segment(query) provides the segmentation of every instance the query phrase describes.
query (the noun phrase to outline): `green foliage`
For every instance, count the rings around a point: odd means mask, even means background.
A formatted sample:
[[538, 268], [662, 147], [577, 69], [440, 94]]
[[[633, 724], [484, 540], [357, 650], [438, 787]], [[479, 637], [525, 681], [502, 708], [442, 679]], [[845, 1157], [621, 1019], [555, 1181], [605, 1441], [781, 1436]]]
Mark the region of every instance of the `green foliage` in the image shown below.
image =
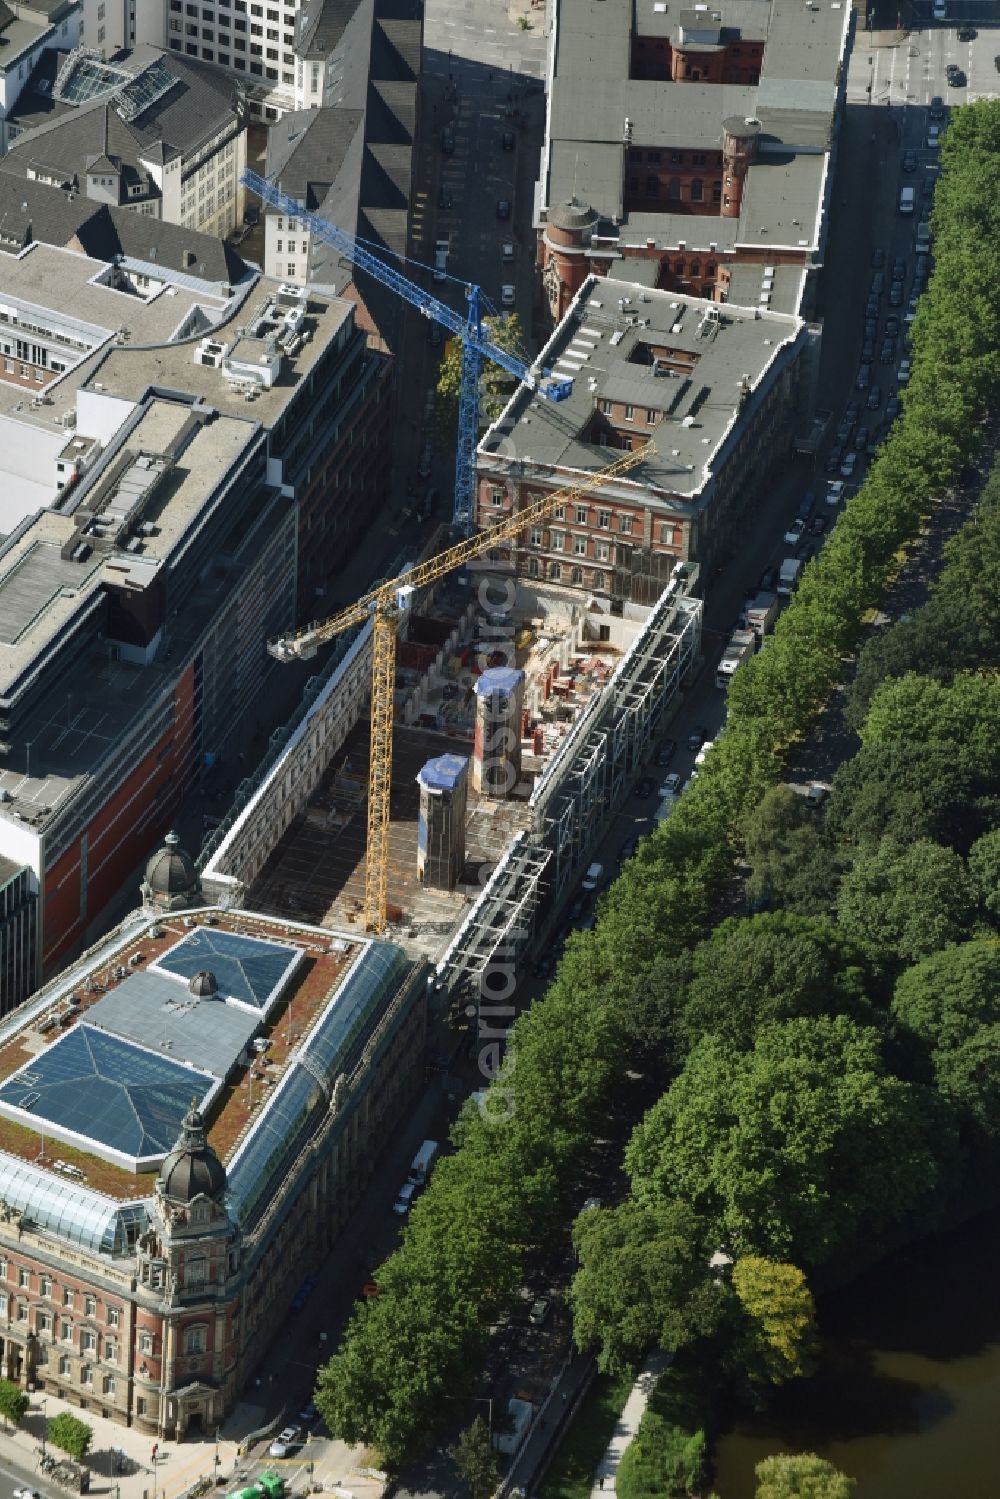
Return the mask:
[[[454, 443], [461, 381], [463, 342], [458, 336], [448, 340], [440, 365], [436, 389], [435, 420], [440, 439], [450, 448]], [[480, 422], [491, 422], [499, 416], [516, 386], [513, 377], [489, 360], [484, 360], [480, 379]], [[496, 346], [520, 359], [524, 357], [524, 331], [516, 312], [482, 319], [483, 331]]]
[[67, 1412], [61, 1412], [48, 1421], [47, 1439], [49, 1444], [64, 1452], [72, 1459], [79, 1462], [85, 1458], [91, 1447], [93, 1439], [93, 1429], [84, 1422]]
[[855, 1481], [814, 1454], [778, 1455], [767, 1458], [756, 1466], [756, 1499], [851, 1499], [856, 1489]]
[[872, 1010], [865, 994], [865, 974], [860, 952], [829, 920], [774, 912], [747, 919], [724, 920], [694, 952], [681, 1023], [691, 1046], [705, 1034], [714, 1034], [740, 1050], [749, 1049], [762, 1026], [800, 1016], [848, 1013], [864, 1024], [872, 1021]]
[[750, 903], [767, 902], [802, 915], [829, 912], [834, 908], [839, 874], [837, 852], [825, 836], [817, 819], [802, 797], [786, 786], [777, 786], [768, 790], [747, 818], [745, 828], [746, 856], [753, 872], [747, 882], [747, 896]]
[[19, 1424], [27, 1410], [29, 1403], [29, 1396], [15, 1382], [5, 1379], [0, 1379], [0, 1416], [15, 1425]]
[[598, 1373], [591, 1383], [545, 1474], [539, 1493], [541, 1499], [590, 1499], [594, 1472], [614, 1432], [634, 1379], [634, 1371], [628, 1370], [614, 1376]]
[[813, 1372], [817, 1347], [814, 1301], [803, 1273], [794, 1265], [778, 1263], [755, 1256], [744, 1256], [736, 1261], [732, 1273], [733, 1288], [746, 1318], [747, 1328], [742, 1350], [751, 1381], [776, 1385]]
[[826, 815], [826, 826], [831, 836], [842, 843], [869, 850], [886, 837], [901, 845], [919, 839], [944, 842], [960, 841], [967, 847], [977, 828], [973, 780], [968, 770], [959, 764], [951, 748], [936, 742], [903, 740], [879, 740], [862, 746], [860, 752], [837, 769]]
[[471, 1499], [489, 1499], [496, 1489], [500, 1475], [499, 1462], [492, 1446], [491, 1434], [487, 1421], [478, 1415], [468, 1427], [461, 1432], [455, 1444], [448, 1449], [458, 1471], [469, 1491]]
[[678, 1199], [691, 1205], [726, 1245], [738, 1251], [818, 1267], [845, 1251], [861, 1234], [878, 1235], [900, 1220], [935, 1182], [937, 1170], [931, 1130], [935, 1111], [925, 1089], [891, 1076], [885, 1067], [878, 1033], [844, 1016], [797, 1019], [763, 1028], [751, 1052], [737, 1053], [718, 1037], [708, 1036], [696, 1046], [679, 1078], [635, 1131], [625, 1156], [634, 1194], [640, 1205]]
[[664, 1499], [701, 1493], [706, 1463], [706, 1428], [716, 1387], [713, 1371], [706, 1371], [694, 1352], [675, 1356], [669, 1368], [662, 1374], [642, 1417], [636, 1437], [624, 1453], [616, 1476], [615, 1491], [623, 1499]]
[[704, 1226], [694, 1211], [682, 1203], [654, 1203], [644, 1207], [630, 1200], [615, 1208], [588, 1211], [578, 1218], [573, 1234], [580, 1267], [573, 1281], [574, 1338], [581, 1350], [599, 1343], [598, 1366], [615, 1373], [630, 1364], [653, 1343], [676, 1349], [716, 1330], [723, 1305], [722, 1291], [709, 1272]]
[[969, 850], [968, 868], [984, 910], [993, 921], [1000, 924], [1000, 827], [978, 838]]
[[994, 941], [972, 941], [934, 954], [902, 974], [896, 984], [892, 1000], [892, 1010], [899, 1022], [932, 1049], [954, 1050], [987, 1026], [1000, 1023], [1000, 949]]
[[947, 944], [961, 940], [972, 923], [975, 911], [974, 887], [961, 857], [954, 851], [922, 838], [905, 847], [885, 838], [873, 851], [860, 854], [842, 882], [838, 899], [838, 917], [843, 928], [875, 960], [891, 965], [914, 963]]

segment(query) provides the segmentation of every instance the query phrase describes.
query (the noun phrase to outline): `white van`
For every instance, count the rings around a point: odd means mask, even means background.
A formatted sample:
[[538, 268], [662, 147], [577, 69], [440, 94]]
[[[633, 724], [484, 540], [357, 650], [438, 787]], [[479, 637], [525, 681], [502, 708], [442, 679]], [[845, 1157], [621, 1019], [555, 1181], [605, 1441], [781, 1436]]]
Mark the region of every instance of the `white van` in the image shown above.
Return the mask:
[[438, 1142], [434, 1140], [425, 1140], [411, 1163], [407, 1181], [417, 1187], [423, 1186], [428, 1179], [432, 1168], [440, 1149]]
[[898, 210], [900, 215], [908, 216], [914, 214], [915, 198], [915, 189], [912, 187], [903, 187], [900, 192]]
[[419, 1189], [417, 1184], [407, 1181], [401, 1188], [392, 1209], [397, 1216], [406, 1216]]

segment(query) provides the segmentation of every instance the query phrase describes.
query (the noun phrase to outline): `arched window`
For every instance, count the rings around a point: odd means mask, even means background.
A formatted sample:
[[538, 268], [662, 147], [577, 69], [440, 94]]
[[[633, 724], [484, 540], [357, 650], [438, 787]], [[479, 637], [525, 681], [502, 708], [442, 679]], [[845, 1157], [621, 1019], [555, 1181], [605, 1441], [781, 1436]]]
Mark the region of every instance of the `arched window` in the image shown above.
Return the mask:
[[184, 1345], [186, 1354], [191, 1355], [204, 1353], [206, 1344], [206, 1327], [203, 1323], [186, 1328]]
[[690, 186], [690, 197], [691, 201], [700, 202], [703, 200], [703, 179], [692, 179]]
[[595, 570], [593, 574], [593, 588], [597, 591], [603, 591], [606, 586], [606, 578], [602, 571]]
[[715, 262], [710, 261], [706, 264], [705, 271], [705, 275], [709, 277], [713, 277], [716, 275], [717, 267]]
[[578, 566], [573, 566], [571, 573], [571, 582], [575, 585], [582, 585], [583, 581], [583, 569]]
[[548, 569], [548, 575], [550, 580], [559, 581], [561, 576], [561, 565], [557, 562], [549, 562]]
[[691, 278], [698, 278], [701, 274], [700, 262], [697, 259], [691, 262], [690, 273]]
[[528, 560], [528, 576], [537, 579], [540, 575], [539, 558], [532, 556]]

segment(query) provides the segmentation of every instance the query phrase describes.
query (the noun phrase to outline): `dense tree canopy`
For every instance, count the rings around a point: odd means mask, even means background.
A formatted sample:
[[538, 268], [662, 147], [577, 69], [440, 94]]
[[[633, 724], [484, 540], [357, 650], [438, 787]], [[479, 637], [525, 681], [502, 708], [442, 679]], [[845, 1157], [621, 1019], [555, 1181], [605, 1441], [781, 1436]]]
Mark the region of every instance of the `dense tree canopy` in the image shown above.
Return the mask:
[[822, 1266], [863, 1232], [876, 1234], [901, 1217], [935, 1181], [937, 1169], [931, 1136], [931, 1102], [924, 1089], [887, 1074], [878, 1033], [843, 1015], [831, 1018], [797, 1019], [763, 1028], [751, 1052], [739, 1053], [712, 1035], [697, 1045], [678, 1079], [635, 1132], [626, 1156], [635, 1196], [644, 1205], [678, 1198], [692, 1205], [738, 1254], [755, 1254]]
[[745, 822], [746, 858], [752, 869], [747, 884], [747, 897], [751, 903], [771, 904], [799, 914], [821, 914], [834, 910], [839, 875], [839, 862], [836, 848], [824, 836], [820, 825], [803, 798], [785, 785], [769, 789]]
[[842, 927], [870, 956], [887, 964], [916, 962], [948, 943], [961, 940], [972, 923], [975, 915], [974, 887], [961, 857], [955, 851], [923, 838], [905, 847], [885, 838], [874, 850], [860, 854], [842, 881], [838, 899], [838, 916]]
[[830, 1463], [814, 1454], [776, 1455], [764, 1460], [756, 1466], [756, 1499], [852, 1499], [856, 1488], [855, 1481], [835, 1468]]
[[776, 1385], [813, 1372], [817, 1347], [814, 1301], [804, 1275], [795, 1265], [778, 1263], [755, 1256], [745, 1256], [735, 1262], [732, 1273], [733, 1288], [746, 1320], [746, 1336], [739, 1340], [748, 1375], [756, 1383]]

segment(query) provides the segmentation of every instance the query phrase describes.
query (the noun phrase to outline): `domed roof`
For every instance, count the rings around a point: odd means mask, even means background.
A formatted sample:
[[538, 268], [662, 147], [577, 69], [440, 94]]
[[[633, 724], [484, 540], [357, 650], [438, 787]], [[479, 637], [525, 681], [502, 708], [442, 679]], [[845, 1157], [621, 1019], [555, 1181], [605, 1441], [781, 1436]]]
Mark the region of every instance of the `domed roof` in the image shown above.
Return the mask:
[[165, 837], [163, 846], [153, 854], [146, 866], [145, 883], [153, 895], [164, 897], [187, 895], [198, 887], [198, 874], [192, 858], [181, 848], [178, 834], [170, 831]]
[[203, 1118], [193, 1106], [183, 1120], [182, 1133], [176, 1144], [164, 1159], [159, 1172], [158, 1185], [161, 1194], [172, 1202], [188, 1204], [201, 1194], [217, 1200], [226, 1185], [226, 1171], [212, 1148], [206, 1141]]
[[191, 977], [188, 987], [191, 994], [196, 997], [203, 998], [209, 998], [215, 996], [219, 991], [218, 981], [214, 973], [207, 970], [200, 970]]
[[573, 230], [592, 226], [597, 221], [599, 216], [595, 209], [577, 199], [575, 193], [572, 198], [550, 210], [548, 216], [548, 223], [554, 227], [565, 230]]

